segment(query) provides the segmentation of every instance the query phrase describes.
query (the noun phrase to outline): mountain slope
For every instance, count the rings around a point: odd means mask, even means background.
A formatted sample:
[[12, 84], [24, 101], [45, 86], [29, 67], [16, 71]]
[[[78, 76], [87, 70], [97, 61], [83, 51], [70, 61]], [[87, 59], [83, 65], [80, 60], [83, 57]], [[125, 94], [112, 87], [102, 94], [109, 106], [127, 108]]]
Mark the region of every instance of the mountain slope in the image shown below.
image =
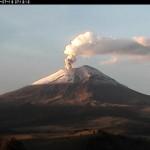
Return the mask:
[[100, 82], [104, 82], [112, 84], [117, 84], [117, 82], [109, 77], [98, 70], [89, 66], [85, 65], [86, 66], [83, 66], [79, 68], [74, 68], [69, 70], [65, 69], [62, 69], [51, 75], [34, 82], [33, 85], [51, 84], [54, 83], [52, 84], [60, 83], [58, 84], [63, 83], [76, 83], [88, 81], [91, 77], [94, 77], [95, 81], [97, 79], [102, 81]]
[[60, 129], [66, 130], [82, 128], [99, 128], [108, 131], [117, 133], [118, 132], [122, 132], [127, 134], [131, 134], [150, 135], [150, 96], [142, 94], [131, 89], [119, 83], [96, 69], [89, 66], [81, 66], [83, 67], [73, 69], [68, 71], [63, 69], [59, 71], [54, 74], [42, 79], [35, 82], [31, 85], [9, 93], [0, 96], [0, 131], [3, 132], [7, 131], [16, 132], [28, 132], [26, 131], [38, 132], [42, 131], [46, 132], [53, 131]]
[[89, 66], [81, 66], [83, 67], [73, 69], [68, 71], [68, 70], [63, 69], [47, 77], [41, 79], [35, 82], [31, 85], [15, 91], [13, 92], [7, 93], [1, 96], [0, 97], [0, 102], [6, 102], [8, 101], [25, 104], [26, 103], [37, 104], [41, 103], [42, 104], [50, 104], [54, 103], [58, 104], [78, 104], [109, 103], [116, 104], [114, 103], [121, 104], [150, 104], [150, 96], [145, 95], [137, 92], [119, 83], [96, 69]]
[[94, 104], [96, 105], [100, 103], [125, 104], [149, 104], [150, 102], [150, 96], [145, 95], [132, 90], [125, 86], [119, 83], [96, 69], [89, 66], [81, 66], [83, 67], [73, 69], [68, 71], [69, 70], [62, 69], [55, 73], [47, 77], [41, 79], [35, 82], [31, 85], [15, 91], [13, 92], [7, 93], [1, 96], [0, 97], [0, 102], [8, 102], [8, 101], [25, 104], [26, 103], [37, 104], [41, 103], [42, 104], [50, 104], [54, 103], [59, 104]]

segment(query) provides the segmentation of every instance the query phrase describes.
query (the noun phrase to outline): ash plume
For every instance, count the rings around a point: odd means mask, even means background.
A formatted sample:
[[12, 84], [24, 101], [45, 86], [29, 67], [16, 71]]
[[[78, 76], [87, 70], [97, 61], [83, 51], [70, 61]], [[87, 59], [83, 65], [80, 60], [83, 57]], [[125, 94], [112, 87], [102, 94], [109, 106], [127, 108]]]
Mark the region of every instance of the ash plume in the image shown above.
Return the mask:
[[72, 65], [76, 60], [76, 56], [71, 54], [69, 55], [65, 58], [65, 68], [68, 70], [72, 69]]
[[95, 55], [111, 55], [111, 59], [103, 62], [100, 64], [110, 64], [117, 63], [119, 59], [120, 60], [125, 56], [129, 60], [144, 62], [145, 61], [150, 61], [150, 38], [147, 38], [143, 36], [139, 36], [131, 38], [118, 38], [106, 37], [98, 36], [95, 34], [91, 32], [86, 32], [84, 33], [79, 35], [72, 40], [69, 45], [66, 46], [64, 52], [67, 56], [67, 58], [65, 60], [66, 68], [68, 69], [72, 68], [72, 64], [76, 61], [76, 57], [78, 56], [87, 57], [91, 57]]

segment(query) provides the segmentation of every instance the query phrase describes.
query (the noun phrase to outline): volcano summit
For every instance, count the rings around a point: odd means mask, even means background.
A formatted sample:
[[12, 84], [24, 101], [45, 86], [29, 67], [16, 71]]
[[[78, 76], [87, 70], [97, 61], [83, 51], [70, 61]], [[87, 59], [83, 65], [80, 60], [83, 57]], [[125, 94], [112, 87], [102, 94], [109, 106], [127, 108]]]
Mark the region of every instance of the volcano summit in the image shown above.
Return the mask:
[[49, 84], [54, 83], [52, 84], [61, 83], [82, 83], [87, 81], [91, 79], [92, 78], [96, 79], [94, 80], [98, 80], [100, 81], [101, 79], [101, 82], [105, 82], [109, 84], [117, 84], [117, 82], [104, 74], [98, 70], [92, 67], [86, 65], [84, 66], [83, 66], [79, 68], [73, 68], [68, 70], [66, 69], [62, 69], [51, 75], [41, 79], [33, 83], [33, 85], [45, 84]]
[[51, 75], [34, 82], [32, 85], [25, 87], [16, 91], [4, 94], [0, 97], [1, 101], [6, 102], [12, 102], [24, 104], [28, 103], [33, 104], [78, 104], [98, 104], [102, 103], [121, 104], [141, 104], [145, 104], [150, 103], [149, 96], [142, 94], [131, 89], [119, 83], [113, 79], [96, 69], [90, 66], [86, 65], [78, 68], [66, 69], [61, 69], [55, 73]]

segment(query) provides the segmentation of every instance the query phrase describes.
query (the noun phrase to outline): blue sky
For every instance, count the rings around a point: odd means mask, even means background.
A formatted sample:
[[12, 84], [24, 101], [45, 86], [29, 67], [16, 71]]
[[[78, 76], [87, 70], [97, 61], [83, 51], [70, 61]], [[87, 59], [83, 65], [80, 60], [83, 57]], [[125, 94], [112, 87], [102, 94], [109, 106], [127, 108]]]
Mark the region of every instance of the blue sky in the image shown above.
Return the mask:
[[[64, 59], [64, 54], [63, 52], [65, 47], [74, 37], [83, 32], [90, 31], [103, 36], [111, 36], [119, 38], [131, 38], [134, 36], [143, 36], [150, 37], [149, 26], [150, 28], [150, 5], [140, 5], [25, 5], [27, 6], [19, 5], [16, 6], [12, 5], [4, 5], [0, 7], [0, 21], [1, 19], [0, 28], [0, 93], [4, 93], [30, 84], [34, 81], [52, 73], [63, 67]], [[97, 68], [111, 77], [133, 89], [143, 93], [150, 94], [150, 62], [140, 63], [122, 62], [122, 63], [110, 65], [104, 65], [102, 66], [98, 63], [105, 57], [101, 56], [90, 58], [87, 59], [79, 57], [76, 66], [87, 64]]]

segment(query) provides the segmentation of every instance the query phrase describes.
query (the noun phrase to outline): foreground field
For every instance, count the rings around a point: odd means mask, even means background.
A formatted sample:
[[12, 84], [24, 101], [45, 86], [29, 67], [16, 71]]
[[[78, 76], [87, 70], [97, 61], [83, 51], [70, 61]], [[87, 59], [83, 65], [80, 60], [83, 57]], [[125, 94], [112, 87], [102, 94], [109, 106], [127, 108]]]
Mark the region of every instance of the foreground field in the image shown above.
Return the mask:
[[[129, 137], [120, 135], [116, 135], [104, 132], [99, 130], [100, 131], [88, 129], [83, 129], [85, 130], [81, 130], [63, 133], [51, 134], [41, 133], [21, 134], [9, 134], [1, 136], [1, 138], [9, 140], [12, 136], [15, 140], [14, 139], [14, 143], [10, 140], [12, 142], [6, 142], [9, 146], [7, 147], [5, 143], [5, 149], [3, 147], [1, 143], [0, 145], [0, 150], [14, 150], [10, 148], [15, 147], [15, 150], [99, 150], [99, 149], [106, 150], [149, 150], [150, 148], [150, 140], [146, 137]], [[16, 141], [20, 142], [22, 142], [18, 144]], [[16, 146], [11, 146], [14, 144]]]

